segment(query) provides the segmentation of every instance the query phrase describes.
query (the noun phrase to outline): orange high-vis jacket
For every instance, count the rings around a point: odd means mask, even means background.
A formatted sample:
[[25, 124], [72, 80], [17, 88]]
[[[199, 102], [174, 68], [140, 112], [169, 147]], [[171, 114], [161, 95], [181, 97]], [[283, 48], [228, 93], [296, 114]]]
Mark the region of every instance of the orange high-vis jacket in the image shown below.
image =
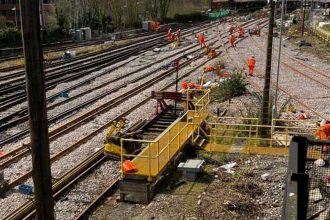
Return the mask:
[[206, 71], [210, 72], [214, 71], [214, 69], [211, 65], [207, 65], [205, 69], [206, 69]]
[[203, 33], [199, 34], [198, 38], [200, 42], [204, 42], [205, 41], [205, 37]]
[[328, 140], [330, 133], [330, 124], [326, 124], [324, 125], [319, 127], [316, 132], [316, 136], [319, 137], [320, 140]]
[[256, 61], [255, 58], [250, 57], [247, 62], [248, 66], [255, 66]]
[[188, 83], [185, 81], [181, 83], [181, 88], [184, 89], [188, 89]]
[[230, 35], [229, 39], [230, 43], [234, 43], [236, 39], [234, 35]]

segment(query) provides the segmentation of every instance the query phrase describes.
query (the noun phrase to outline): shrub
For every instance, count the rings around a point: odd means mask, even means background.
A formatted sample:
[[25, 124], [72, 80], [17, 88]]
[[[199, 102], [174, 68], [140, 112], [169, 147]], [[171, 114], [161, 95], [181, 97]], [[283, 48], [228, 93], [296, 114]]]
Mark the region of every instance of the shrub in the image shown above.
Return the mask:
[[21, 45], [22, 40], [21, 36], [21, 32], [15, 28], [6, 28], [0, 30], [0, 47], [16, 46]]
[[215, 89], [214, 94], [215, 92], [215, 98], [218, 100], [222, 101], [229, 100], [234, 97], [242, 95], [247, 91], [247, 87], [246, 89], [247, 84], [244, 80], [244, 79], [240, 73], [233, 73], [230, 78], [221, 83], [219, 87]]
[[182, 23], [186, 23], [190, 21], [202, 21], [207, 19], [207, 17], [201, 13], [199, 12], [193, 12], [195, 13], [186, 14], [180, 15], [182, 14], [175, 14], [174, 18], [177, 22]]

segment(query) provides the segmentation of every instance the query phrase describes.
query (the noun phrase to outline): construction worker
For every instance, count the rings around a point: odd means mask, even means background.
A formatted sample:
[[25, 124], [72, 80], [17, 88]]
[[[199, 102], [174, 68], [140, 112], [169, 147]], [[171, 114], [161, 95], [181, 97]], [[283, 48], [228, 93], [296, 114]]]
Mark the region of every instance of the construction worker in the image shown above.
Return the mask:
[[172, 41], [173, 39], [172, 29], [170, 28], [167, 33], [167, 37], [168, 41]]
[[176, 32], [176, 38], [180, 39], [181, 33], [181, 29], [178, 29]]
[[156, 20], [156, 31], [159, 31], [160, 27], [160, 21], [158, 20]]
[[155, 31], [156, 29], [156, 25], [155, 21], [152, 21], [150, 25], [150, 27], [151, 31]]
[[189, 88], [188, 82], [184, 81], [181, 83], [181, 88], [185, 90]]
[[235, 46], [236, 37], [235, 36], [231, 34], [229, 38], [229, 40], [231, 47], [235, 47], [236, 45]]
[[260, 34], [261, 30], [260, 32], [260, 24], [259, 22], [256, 26], [255, 30], [255, 34], [259, 36], [260, 36], [261, 32]]
[[233, 24], [234, 20], [234, 17], [232, 15], [230, 19], [231, 24]]
[[204, 72], [213, 72], [215, 70], [214, 67], [209, 64], [204, 68]]
[[239, 26], [239, 36], [237, 37], [242, 38], [243, 38], [245, 33], [245, 31], [243, 27], [241, 26]]
[[205, 40], [205, 38], [204, 33], [200, 33], [198, 37], [199, 43], [200, 41], [201, 48], [206, 47]]
[[211, 59], [216, 57], [217, 55], [215, 48], [211, 48], [209, 54], [208, 52], [208, 57], [211, 58]]
[[253, 54], [248, 60], [247, 63], [249, 71], [249, 76], [253, 76], [254, 69], [255, 65], [256, 62], [255, 57]]
[[[324, 125], [323, 123], [318, 124], [319, 126], [319, 127], [316, 132], [316, 138], [320, 139], [321, 140], [329, 140], [330, 130], [330, 123], [328, 123], [324, 120], [321, 121], [325, 121]], [[323, 152], [327, 152], [328, 150], [328, 146], [323, 146], [322, 151]]]
[[229, 33], [232, 34], [233, 34], [234, 30], [234, 26], [231, 24], [229, 27]]

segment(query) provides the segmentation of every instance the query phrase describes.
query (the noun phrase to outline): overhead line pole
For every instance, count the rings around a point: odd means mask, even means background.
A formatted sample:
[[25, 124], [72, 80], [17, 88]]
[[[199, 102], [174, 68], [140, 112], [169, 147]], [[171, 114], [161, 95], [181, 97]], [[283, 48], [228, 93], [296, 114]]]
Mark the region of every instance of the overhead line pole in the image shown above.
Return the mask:
[[[270, 111], [270, 89], [271, 75], [272, 55], [273, 38], [274, 18], [274, 11], [275, 5], [273, 0], [270, 0], [269, 4], [270, 4], [269, 26], [268, 33], [267, 44], [266, 65], [265, 77], [263, 95], [262, 110], [261, 119], [262, 125], [270, 125], [269, 115]], [[263, 131], [262, 135], [266, 136], [267, 132], [265, 131]]]
[[30, 130], [31, 131], [32, 165], [32, 174], [34, 186], [34, 196], [36, 209], [37, 219], [42, 219], [53, 220], [54, 216], [52, 190], [49, 147], [47, 115], [46, 106], [43, 64], [43, 55], [41, 42], [40, 27], [39, 0], [20, 0], [20, 6], [23, 44], [25, 61], [26, 77], [26, 83], [28, 102]]
[[304, 36], [304, 32], [305, 20], [305, 12], [306, 0], [305, 1], [302, 6], [303, 10], [302, 26], [301, 33], [302, 38]]
[[279, 81], [280, 71], [281, 53], [282, 46], [283, 30], [284, 12], [284, 8], [285, 0], [282, 0], [281, 16], [280, 31], [280, 35], [279, 46], [278, 55], [277, 72], [276, 84], [275, 95], [274, 106], [273, 117], [271, 118], [277, 117], [277, 109], [278, 91]]

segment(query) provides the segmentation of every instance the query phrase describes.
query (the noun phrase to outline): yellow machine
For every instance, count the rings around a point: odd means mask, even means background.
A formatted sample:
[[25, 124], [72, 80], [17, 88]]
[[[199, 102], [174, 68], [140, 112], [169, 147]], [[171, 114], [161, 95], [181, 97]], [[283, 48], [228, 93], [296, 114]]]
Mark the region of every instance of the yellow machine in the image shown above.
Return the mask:
[[208, 54], [208, 57], [211, 58], [211, 59], [216, 57], [217, 55], [216, 51], [213, 47]]
[[206, 46], [204, 52], [205, 55], [208, 55], [210, 53], [211, 49], [209, 46]]
[[180, 38], [179, 37], [175, 37], [175, 40], [171, 43], [171, 47], [174, 49], [179, 47], [180, 45]]
[[[128, 122], [125, 118], [121, 118], [118, 122], [116, 121], [112, 122], [111, 126], [109, 127], [104, 144], [104, 154], [107, 155], [120, 155], [121, 153], [121, 148], [120, 139], [125, 137], [126, 138], [139, 138], [140, 130], [136, 130], [140, 127], [138, 126], [132, 126], [134, 127], [125, 131], [124, 130]], [[123, 153], [129, 153], [133, 152], [137, 150], [141, 147], [139, 143], [131, 143], [122, 150]]]

